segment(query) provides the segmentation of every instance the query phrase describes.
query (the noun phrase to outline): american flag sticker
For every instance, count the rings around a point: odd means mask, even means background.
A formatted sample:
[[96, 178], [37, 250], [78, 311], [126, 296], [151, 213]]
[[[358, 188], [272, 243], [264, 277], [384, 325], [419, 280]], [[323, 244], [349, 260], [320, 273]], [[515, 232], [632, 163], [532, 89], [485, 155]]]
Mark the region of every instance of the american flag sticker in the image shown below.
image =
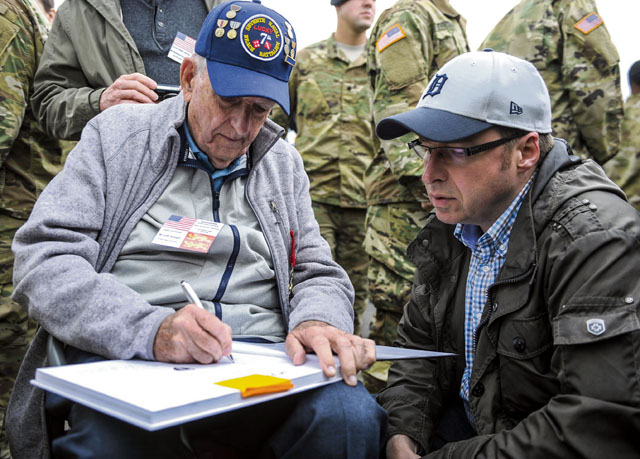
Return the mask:
[[171, 215], [155, 236], [152, 242], [153, 244], [166, 246], [184, 250], [207, 253], [218, 234], [225, 225], [221, 223], [175, 215]]
[[584, 34], [588, 34], [604, 23], [603, 19], [596, 13], [590, 13], [577, 23], [574, 26], [574, 28], [580, 31]]
[[168, 58], [173, 60], [181, 64], [185, 57], [191, 57], [195, 50], [195, 46], [196, 40], [180, 32], [178, 32], [171, 47], [168, 54]]
[[397, 24], [388, 29], [378, 40], [376, 44], [377, 50], [379, 53], [389, 46], [406, 37], [406, 35], [399, 24]]

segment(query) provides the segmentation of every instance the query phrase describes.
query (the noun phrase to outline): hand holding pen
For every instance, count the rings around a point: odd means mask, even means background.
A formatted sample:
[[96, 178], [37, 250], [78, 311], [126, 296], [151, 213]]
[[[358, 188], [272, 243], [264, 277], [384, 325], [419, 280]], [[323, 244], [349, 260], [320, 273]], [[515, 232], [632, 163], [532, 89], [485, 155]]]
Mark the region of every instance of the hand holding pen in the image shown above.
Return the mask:
[[[203, 309], [196, 294], [190, 292], [187, 296], [189, 304], [166, 316], [162, 321], [155, 335], [153, 345], [153, 357], [159, 361], [177, 363], [195, 363], [208, 364], [219, 361], [225, 356], [230, 356], [232, 349], [232, 332], [230, 327], [213, 314]], [[167, 311], [163, 307], [158, 312]]]
[[[188, 301], [193, 304], [197, 305], [201, 309], [205, 310], [205, 309], [195, 291], [187, 281], [183, 280], [180, 283], [180, 284], [185, 295]], [[227, 356], [232, 363], [235, 363], [232, 354], [230, 354]]]

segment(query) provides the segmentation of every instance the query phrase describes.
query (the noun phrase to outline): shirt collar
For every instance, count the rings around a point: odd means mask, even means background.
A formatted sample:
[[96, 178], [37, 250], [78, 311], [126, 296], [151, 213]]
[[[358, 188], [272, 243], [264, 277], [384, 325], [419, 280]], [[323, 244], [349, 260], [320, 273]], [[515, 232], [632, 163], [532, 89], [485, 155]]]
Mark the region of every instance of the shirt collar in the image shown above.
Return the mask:
[[225, 169], [216, 169], [211, 163], [207, 155], [201, 151], [191, 136], [188, 125], [188, 121], [185, 119], [184, 129], [189, 148], [200, 164], [207, 172], [211, 177], [214, 183], [215, 191], [219, 191], [222, 185], [223, 178], [233, 173], [236, 169], [245, 168], [247, 163], [247, 154], [243, 155], [237, 158], [233, 161]]
[[524, 198], [531, 188], [537, 172], [537, 169], [532, 176], [523, 187], [507, 208], [483, 235], [480, 226], [458, 223], [454, 231], [454, 236], [473, 251], [483, 252], [485, 257], [504, 256], [506, 253], [512, 227], [514, 223]]

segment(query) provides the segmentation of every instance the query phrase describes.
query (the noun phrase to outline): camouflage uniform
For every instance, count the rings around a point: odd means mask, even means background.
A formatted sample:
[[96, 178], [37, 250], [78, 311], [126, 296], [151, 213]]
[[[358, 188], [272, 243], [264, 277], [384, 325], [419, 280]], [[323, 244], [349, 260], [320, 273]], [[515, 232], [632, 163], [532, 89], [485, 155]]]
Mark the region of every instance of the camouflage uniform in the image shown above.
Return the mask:
[[597, 14], [595, 0], [523, 0], [502, 19], [484, 41], [480, 48], [492, 48], [527, 60], [536, 66], [546, 83], [551, 97], [553, 134], [568, 141], [575, 153], [603, 164], [617, 153], [620, 145], [620, 128], [622, 117], [622, 101], [620, 83], [619, 56], [606, 28]]
[[630, 202], [636, 209], [640, 211], [640, 93], [630, 96], [625, 103], [624, 108], [624, 118], [622, 124], [622, 135], [620, 151], [613, 159], [605, 164], [605, 169], [611, 179], [615, 181], [625, 192]]
[[[0, 408], [3, 417], [17, 371], [35, 329], [35, 323], [28, 323], [27, 312], [17, 304], [11, 301], [13, 257], [11, 243], [15, 232], [27, 218], [38, 195], [54, 175], [60, 170], [62, 162], [62, 152], [58, 141], [48, 138], [39, 127], [28, 104], [32, 90], [32, 80], [46, 39], [47, 23], [34, 6], [25, 0], [4, 0], [0, 5], [0, 211]], [[3, 426], [0, 442], [0, 458], [10, 457]]]
[[280, 108], [273, 109], [272, 120], [297, 132], [295, 144], [302, 157], [310, 182], [310, 193], [316, 218], [320, 226], [321, 234], [330, 245], [334, 258], [347, 272], [355, 288], [356, 298], [354, 306], [355, 318], [355, 333], [360, 334], [360, 317], [367, 304], [367, 277], [368, 257], [363, 248], [366, 208], [363, 175], [373, 156], [373, 132], [370, 120], [370, 90], [366, 71], [364, 54], [351, 63], [332, 36], [300, 51], [290, 81], [291, 116], [288, 120]]
[[[380, 344], [391, 345], [396, 336], [396, 330], [404, 304], [408, 301], [415, 267], [407, 260], [406, 248], [425, 223], [428, 212], [423, 207], [429, 208], [426, 190], [420, 178], [423, 171], [423, 163], [405, 144], [416, 136], [409, 134], [397, 139], [386, 141], [376, 141], [376, 154], [364, 177], [368, 207], [365, 249], [370, 256], [369, 279], [370, 298], [376, 309], [375, 322], [372, 326], [370, 337]], [[469, 50], [465, 30], [465, 21], [449, 4], [447, 0], [399, 0], [393, 7], [383, 12], [373, 29], [367, 47], [367, 65], [373, 90], [373, 120], [375, 124], [386, 117], [413, 109], [432, 75], [450, 59]], [[379, 386], [376, 381], [385, 382], [388, 366], [379, 362], [365, 373], [365, 382], [369, 391], [376, 391]]]

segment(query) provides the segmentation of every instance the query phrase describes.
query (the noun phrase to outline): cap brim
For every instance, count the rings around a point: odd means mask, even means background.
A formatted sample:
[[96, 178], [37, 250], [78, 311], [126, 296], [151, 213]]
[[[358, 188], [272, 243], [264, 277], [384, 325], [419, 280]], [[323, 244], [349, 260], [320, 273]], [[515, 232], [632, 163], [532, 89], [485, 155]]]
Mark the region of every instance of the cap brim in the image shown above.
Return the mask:
[[207, 65], [210, 81], [213, 89], [215, 93], [223, 97], [260, 97], [272, 100], [281, 106], [281, 107], [288, 116], [290, 108], [288, 82], [280, 80], [271, 76], [255, 71], [236, 66], [213, 61], [207, 60]]
[[425, 107], [418, 108], [380, 120], [376, 128], [376, 133], [381, 139], [386, 140], [394, 139], [410, 132], [414, 132], [419, 136], [437, 142], [448, 142], [462, 139], [478, 133], [490, 128], [492, 124], [441, 110]]

